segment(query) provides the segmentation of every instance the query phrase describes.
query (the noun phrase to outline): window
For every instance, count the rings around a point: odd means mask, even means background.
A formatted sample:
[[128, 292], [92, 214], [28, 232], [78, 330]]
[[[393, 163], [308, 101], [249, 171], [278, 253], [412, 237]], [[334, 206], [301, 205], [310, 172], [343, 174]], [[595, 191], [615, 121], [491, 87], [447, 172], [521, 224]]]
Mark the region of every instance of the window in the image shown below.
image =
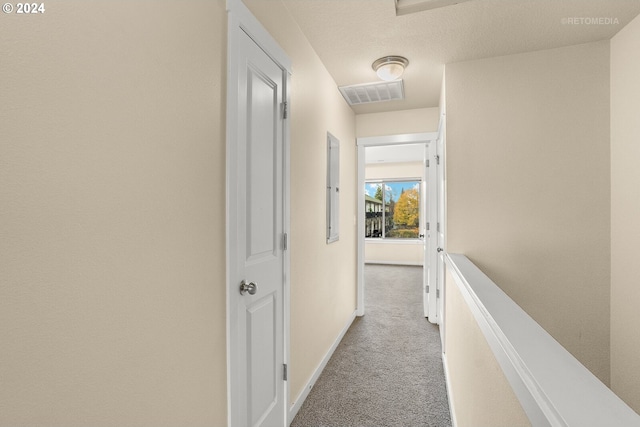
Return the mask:
[[339, 140], [329, 133], [327, 133], [327, 230], [326, 234], [328, 243], [336, 242], [339, 238]]
[[396, 181], [389, 180], [381, 181], [366, 181], [365, 186], [365, 238], [396, 239], [417, 239], [420, 235], [420, 193], [421, 179]]

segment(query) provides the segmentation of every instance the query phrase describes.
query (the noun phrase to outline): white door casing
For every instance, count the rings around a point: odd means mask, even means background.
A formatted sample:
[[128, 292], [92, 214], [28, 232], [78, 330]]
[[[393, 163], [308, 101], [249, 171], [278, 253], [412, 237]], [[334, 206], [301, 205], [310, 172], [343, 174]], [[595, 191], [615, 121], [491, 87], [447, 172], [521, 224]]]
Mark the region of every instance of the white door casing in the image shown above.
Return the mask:
[[288, 130], [284, 118], [289, 62], [277, 60], [282, 53], [269, 36], [240, 2], [230, 2], [229, 23], [227, 158], [227, 288], [228, 403], [230, 426], [286, 426], [286, 387], [284, 372], [287, 355], [288, 286], [288, 255], [285, 249], [285, 234], [288, 230]]

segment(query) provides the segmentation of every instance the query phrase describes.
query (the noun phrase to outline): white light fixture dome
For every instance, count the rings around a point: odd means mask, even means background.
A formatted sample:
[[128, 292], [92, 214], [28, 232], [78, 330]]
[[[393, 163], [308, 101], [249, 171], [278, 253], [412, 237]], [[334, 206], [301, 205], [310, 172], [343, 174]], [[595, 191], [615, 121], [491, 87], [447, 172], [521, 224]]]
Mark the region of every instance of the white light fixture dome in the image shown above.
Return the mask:
[[372, 65], [372, 67], [376, 72], [379, 78], [385, 81], [392, 81], [400, 78], [409, 62], [406, 58], [399, 56], [386, 56], [375, 61]]

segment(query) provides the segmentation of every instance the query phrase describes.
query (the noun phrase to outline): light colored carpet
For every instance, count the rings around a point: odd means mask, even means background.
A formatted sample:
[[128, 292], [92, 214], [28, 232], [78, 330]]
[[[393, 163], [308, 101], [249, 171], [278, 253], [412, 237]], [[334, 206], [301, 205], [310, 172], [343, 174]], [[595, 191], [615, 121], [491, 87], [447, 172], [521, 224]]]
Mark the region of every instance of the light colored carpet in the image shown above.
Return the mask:
[[354, 321], [292, 423], [291, 427], [332, 427], [365, 426], [372, 427], [395, 426], [409, 427], [428, 426], [451, 426], [450, 415], [441, 356], [441, 345], [438, 328], [424, 319], [422, 307], [422, 267], [367, 265], [365, 269], [365, 316]]

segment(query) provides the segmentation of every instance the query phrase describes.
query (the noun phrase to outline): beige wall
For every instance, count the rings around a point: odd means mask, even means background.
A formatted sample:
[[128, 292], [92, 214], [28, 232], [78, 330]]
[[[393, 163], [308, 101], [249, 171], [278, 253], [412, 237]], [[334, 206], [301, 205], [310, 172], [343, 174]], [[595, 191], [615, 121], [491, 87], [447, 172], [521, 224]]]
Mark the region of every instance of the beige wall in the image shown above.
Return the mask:
[[387, 240], [365, 241], [365, 263], [380, 264], [415, 265], [422, 266], [424, 263], [424, 248], [421, 242], [414, 242], [394, 243]]
[[[387, 263], [413, 265], [424, 265], [424, 248], [421, 243], [409, 242], [395, 243], [390, 239], [383, 240], [365, 240], [365, 263]], [[409, 162], [407, 163], [390, 163], [370, 164], [365, 166], [365, 179], [388, 179], [421, 178], [423, 174], [422, 162]]]
[[[356, 179], [355, 115], [339, 93], [336, 85], [286, 9], [280, 1], [251, 0], [245, 3], [278, 41], [292, 60], [291, 138], [292, 188], [291, 227], [291, 350], [290, 403], [293, 404], [356, 308]], [[328, 130], [340, 140], [340, 238], [338, 242], [327, 245], [325, 232], [326, 222], [326, 134]]]
[[556, 49], [453, 64], [446, 66], [448, 224], [448, 252], [465, 254], [554, 337], [606, 384], [609, 380], [610, 187], [609, 172], [609, 42], [601, 42]]
[[360, 114], [356, 116], [356, 131], [357, 137], [370, 137], [400, 134], [431, 132], [435, 132], [438, 130], [439, 116], [439, 107], [427, 108], [378, 113]]
[[474, 427], [478, 426], [505, 427], [527, 426], [531, 425], [514, 392], [507, 380], [486, 339], [458, 288], [451, 274], [448, 270], [446, 276], [445, 323], [445, 344], [444, 355], [446, 362], [450, 400], [453, 413], [459, 427]]
[[423, 165], [422, 161], [415, 161], [417, 162], [395, 163], [379, 163], [369, 164], [365, 166], [365, 180], [392, 179], [409, 179], [422, 178], [423, 172]]
[[640, 123], [637, 118], [640, 111], [640, 60], [638, 56], [640, 49], [640, 20], [638, 16], [611, 40], [611, 250], [611, 388], [636, 411], [640, 413], [640, 335], [637, 330], [640, 323], [640, 288], [638, 284], [640, 276], [640, 264], [637, 259], [640, 248], [640, 171], [638, 164], [640, 157]]
[[[67, 2], [47, 7], [46, 14], [25, 20], [16, 15], [2, 15], [0, 50], [6, 52], [0, 67], [0, 114], [4, 119], [0, 149], [0, 284], [0, 425], [226, 425], [224, 184], [225, 174], [226, 11], [224, 1], [196, 2], [187, 7], [179, 1], [126, 3], [100, 2]], [[355, 117], [321, 63], [279, 1], [250, 4], [294, 61], [291, 119], [292, 197], [292, 313], [291, 396], [295, 398], [355, 309], [356, 257], [355, 217], [356, 201]], [[328, 130], [341, 140], [341, 241], [325, 245], [326, 134]]]
[[14, 14], [0, 16], [0, 114], [1, 120], [0, 154], [0, 425], [101, 426], [129, 426], [226, 425], [226, 402], [224, 226], [225, 91], [226, 19], [224, 1], [193, 1], [187, 8], [182, 1], [152, 2], [68, 1], [47, 3], [44, 15], [26, 17]]

